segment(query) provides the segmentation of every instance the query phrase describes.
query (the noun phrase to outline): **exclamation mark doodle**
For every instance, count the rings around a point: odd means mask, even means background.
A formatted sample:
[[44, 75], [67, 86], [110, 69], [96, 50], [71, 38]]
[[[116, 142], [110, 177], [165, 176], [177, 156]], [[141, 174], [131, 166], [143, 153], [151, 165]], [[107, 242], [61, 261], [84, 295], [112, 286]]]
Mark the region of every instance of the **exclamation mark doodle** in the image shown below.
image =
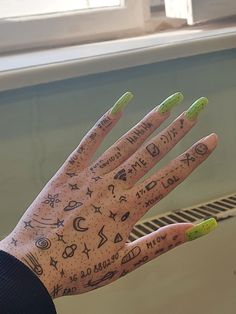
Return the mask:
[[180, 128], [183, 129], [184, 119], [180, 119]]

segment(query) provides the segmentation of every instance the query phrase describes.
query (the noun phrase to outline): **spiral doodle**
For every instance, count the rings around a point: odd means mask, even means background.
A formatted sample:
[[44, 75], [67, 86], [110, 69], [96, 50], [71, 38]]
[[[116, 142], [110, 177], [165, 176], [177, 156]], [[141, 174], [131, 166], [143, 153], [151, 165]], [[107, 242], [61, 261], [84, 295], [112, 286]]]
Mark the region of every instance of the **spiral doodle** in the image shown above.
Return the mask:
[[41, 237], [37, 239], [35, 243], [36, 247], [42, 250], [48, 250], [51, 246], [51, 242], [48, 238], [44, 237]]

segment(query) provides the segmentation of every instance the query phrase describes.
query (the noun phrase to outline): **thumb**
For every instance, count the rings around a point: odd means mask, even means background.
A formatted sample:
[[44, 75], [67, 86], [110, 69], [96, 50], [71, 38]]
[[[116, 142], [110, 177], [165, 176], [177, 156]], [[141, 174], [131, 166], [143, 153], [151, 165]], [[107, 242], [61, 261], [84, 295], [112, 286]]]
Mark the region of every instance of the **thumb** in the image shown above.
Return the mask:
[[127, 244], [124, 250], [124, 254], [122, 254], [121, 265], [122, 271], [126, 270], [128, 272], [132, 271], [138, 267], [175, 247], [188, 241], [194, 240], [212, 231], [217, 227], [217, 223], [214, 218], [210, 218], [196, 225], [190, 223], [186, 223], [174, 224], [163, 227], [158, 230], [131, 243]]

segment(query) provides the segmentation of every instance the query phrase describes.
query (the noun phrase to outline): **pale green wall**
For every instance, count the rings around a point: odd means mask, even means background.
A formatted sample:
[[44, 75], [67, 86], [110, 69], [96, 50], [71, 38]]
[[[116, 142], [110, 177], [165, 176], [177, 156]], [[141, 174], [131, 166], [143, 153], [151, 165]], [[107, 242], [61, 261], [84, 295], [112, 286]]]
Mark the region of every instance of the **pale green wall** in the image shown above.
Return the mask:
[[197, 139], [213, 131], [218, 133], [220, 140], [219, 147], [209, 161], [204, 165], [162, 202], [155, 211], [167, 210], [190, 205], [235, 191], [236, 179], [236, 145], [236, 50], [230, 50], [207, 55], [203, 55], [164, 62], [106, 73], [10, 91], [0, 93], [0, 197], [1, 201], [0, 220], [0, 235], [7, 233], [13, 227], [17, 220], [29, 204], [72, 149], [76, 146], [82, 136], [93, 124], [97, 119], [124, 91], [129, 90], [134, 91], [135, 99], [126, 110], [124, 117], [107, 140], [102, 148], [110, 144], [164, 98], [175, 91], [181, 90], [185, 95], [185, 102], [172, 112], [174, 117], [188, 106], [195, 98], [203, 95], [209, 98], [210, 104], [200, 118], [198, 126], [173, 150], [165, 162], [182, 151]]

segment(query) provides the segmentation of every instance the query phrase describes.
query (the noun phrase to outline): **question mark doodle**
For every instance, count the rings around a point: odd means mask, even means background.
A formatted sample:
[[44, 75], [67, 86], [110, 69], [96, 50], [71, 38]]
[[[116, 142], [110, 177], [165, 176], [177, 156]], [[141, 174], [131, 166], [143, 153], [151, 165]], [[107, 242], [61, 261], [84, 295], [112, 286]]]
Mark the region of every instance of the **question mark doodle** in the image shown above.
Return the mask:
[[111, 184], [111, 185], [108, 186], [108, 190], [112, 192], [113, 198], [117, 197], [114, 195], [114, 190], [115, 186]]

